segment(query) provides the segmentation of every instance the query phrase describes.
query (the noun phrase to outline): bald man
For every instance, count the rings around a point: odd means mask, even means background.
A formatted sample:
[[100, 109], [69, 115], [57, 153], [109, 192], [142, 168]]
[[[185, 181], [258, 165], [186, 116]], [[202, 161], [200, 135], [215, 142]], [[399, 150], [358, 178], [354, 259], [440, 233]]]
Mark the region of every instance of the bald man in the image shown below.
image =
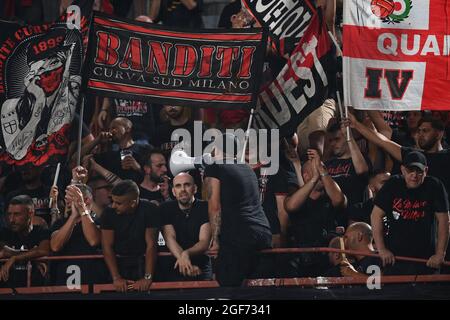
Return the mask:
[[[366, 277], [363, 273], [358, 272], [349, 262], [346, 257], [346, 256], [341, 253], [330, 252], [328, 253], [329, 263], [333, 266], [325, 274], [325, 276], [332, 277], [343, 277], [347, 276], [356, 277]], [[339, 237], [334, 237], [330, 242], [328, 247], [331, 248], [344, 250], [346, 246], [343, 246], [343, 240]]]
[[[129, 119], [122, 117], [116, 117], [110, 124], [109, 131], [100, 133], [92, 143], [83, 148], [83, 154], [89, 154], [97, 145], [104, 144], [108, 147], [110, 142], [114, 142], [116, 147], [111, 150], [101, 153], [95, 155], [89, 169], [98, 173], [104, 177], [110, 183], [116, 182], [116, 180], [124, 180], [128, 179], [132, 180], [139, 185], [144, 179], [143, 163], [146, 154], [150, 149], [150, 145], [146, 144], [137, 144], [133, 139], [133, 124]], [[110, 172], [105, 176], [101, 173], [106, 170]], [[108, 175], [114, 176], [114, 179], [109, 179]]]
[[[366, 223], [362, 222], [357, 222], [350, 225], [347, 229], [344, 236], [344, 241], [346, 249], [357, 251], [363, 253], [372, 254], [377, 253], [373, 247], [373, 237], [372, 230], [371, 226]], [[367, 269], [371, 266], [381, 266], [382, 264], [381, 260], [377, 257], [374, 257], [362, 255], [354, 255], [355, 261], [353, 264], [357, 271], [363, 273], [372, 274], [373, 270], [371, 271]]]
[[162, 220], [162, 227], [163, 234], [166, 244], [173, 256], [168, 259], [170, 259], [169, 266], [165, 267], [164, 263], [160, 264], [165, 279], [160, 279], [164, 281], [203, 280], [212, 279], [212, 268], [210, 258], [205, 254], [209, 247], [211, 236], [211, 230], [208, 217], [208, 206], [207, 202], [195, 198], [194, 195], [197, 191], [197, 187], [192, 176], [187, 173], [181, 173], [174, 177], [172, 191], [176, 200], [163, 203], [160, 207]]

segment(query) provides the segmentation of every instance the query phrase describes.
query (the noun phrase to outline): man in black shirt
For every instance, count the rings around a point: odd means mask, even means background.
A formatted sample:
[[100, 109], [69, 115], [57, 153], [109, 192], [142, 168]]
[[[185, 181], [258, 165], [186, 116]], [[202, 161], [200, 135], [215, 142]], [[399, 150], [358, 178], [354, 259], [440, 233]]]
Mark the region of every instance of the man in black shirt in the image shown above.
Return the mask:
[[[101, 217], [102, 243], [104, 258], [111, 275], [115, 289], [120, 292], [126, 292], [130, 284], [134, 290], [143, 291], [148, 291], [152, 283], [157, 255], [157, 230], [159, 226], [159, 213], [156, 206], [148, 201], [143, 199], [139, 199], [139, 188], [132, 180], [125, 180], [118, 183], [112, 190], [112, 207], [106, 209]], [[145, 263], [143, 266], [141, 258], [145, 253]], [[118, 260], [115, 255], [117, 254], [125, 257]]]
[[326, 168], [320, 160], [320, 156], [316, 150], [309, 149], [311, 158], [302, 166], [302, 173], [304, 185], [295, 192], [287, 197], [285, 201], [285, 207], [290, 217], [297, 245], [306, 246], [324, 246], [328, 245], [329, 237], [327, 233], [335, 231], [338, 215], [346, 206], [347, 201], [345, 196], [337, 184], [328, 173]]
[[[70, 216], [56, 221], [50, 230], [52, 231], [50, 244], [51, 250], [59, 255], [65, 256], [78, 255], [90, 255], [97, 254], [97, 249], [100, 244], [101, 238], [101, 234], [100, 229], [97, 225], [95, 215], [92, 211], [93, 198], [92, 191], [87, 185], [80, 184], [78, 185], [69, 185], [66, 190], [66, 206], [70, 208]], [[81, 268], [82, 283], [93, 283], [96, 281], [95, 276], [95, 272], [98, 267], [94, 260], [88, 260], [78, 261], [71, 260], [56, 263], [52, 265], [52, 269], [56, 269], [56, 283], [60, 285], [65, 284], [68, 276], [66, 272], [68, 266], [75, 264]]]
[[173, 180], [173, 192], [177, 200], [168, 202], [161, 205], [160, 209], [162, 220], [164, 238], [167, 246], [175, 259], [170, 257], [172, 262], [168, 271], [168, 281], [191, 280], [208, 280], [212, 278], [212, 267], [209, 257], [205, 254], [209, 247], [211, 236], [211, 231], [208, 216], [208, 207], [207, 202], [201, 200], [195, 199], [194, 195], [197, 188], [192, 177], [187, 173], [180, 173]]
[[[206, 167], [204, 184], [208, 197], [208, 210], [213, 236], [211, 250], [218, 250], [216, 277], [221, 286], [240, 286], [243, 280], [251, 275], [257, 265], [258, 251], [267, 248], [271, 248], [271, 232], [269, 223], [263, 211], [259, 197], [258, 183], [255, 174], [247, 164], [239, 164], [234, 162], [235, 157], [234, 153], [216, 144], [214, 151], [216, 161], [227, 160], [225, 164], [214, 164]], [[234, 145], [237, 151], [236, 137], [229, 134], [223, 134], [223, 145]]]
[[107, 127], [105, 123], [109, 114], [112, 119], [120, 117], [129, 119], [133, 124], [133, 130], [132, 137], [134, 141], [139, 144], [148, 144], [151, 138], [153, 138], [155, 128], [152, 108], [151, 105], [146, 102], [142, 101], [129, 100], [104, 98], [101, 112], [99, 113], [97, 121], [101, 129]]
[[[372, 226], [376, 245], [384, 265], [389, 265], [395, 262], [394, 255], [422, 258], [428, 259], [427, 266], [438, 270], [444, 260], [448, 242], [449, 206], [447, 193], [442, 183], [436, 178], [428, 176], [427, 158], [420, 151], [413, 151], [403, 157], [403, 163], [401, 167], [402, 176], [393, 176], [380, 191], [374, 201], [375, 205], [371, 216]], [[417, 264], [396, 263], [390, 270], [389, 274], [405, 273], [409, 274], [426, 273], [432, 271], [425, 269], [423, 265]], [[382, 218], [386, 215], [388, 219], [389, 229], [388, 235], [384, 237]], [[437, 243], [435, 246], [435, 228], [437, 228]], [[435, 225], [435, 219], [439, 225]]]
[[367, 183], [367, 176], [369, 169], [367, 162], [361, 152], [350, 130], [350, 137], [346, 137], [345, 126], [341, 126], [339, 123], [335, 123], [328, 128], [328, 134], [330, 135], [329, 144], [332, 151], [332, 157], [325, 162], [328, 172], [332, 178], [336, 181], [344, 193], [347, 197], [349, 205], [360, 202], [362, 202], [364, 190]]
[[[337, 221], [343, 210], [346, 206], [347, 199], [337, 184], [328, 173], [326, 168], [320, 160], [320, 156], [316, 150], [309, 149], [310, 159], [302, 167], [302, 173], [304, 185], [292, 194], [285, 198], [285, 208], [289, 215], [291, 222], [292, 235], [295, 246], [302, 247], [322, 247], [327, 246], [332, 234], [336, 232]], [[300, 254], [298, 263], [300, 273], [306, 276], [316, 276], [320, 274], [327, 265], [326, 261], [319, 255]]]
[[[349, 250], [357, 251], [363, 253], [373, 254], [377, 252], [373, 249], [373, 239], [372, 230], [371, 226], [366, 223], [362, 222], [357, 222], [350, 225], [347, 229], [345, 233], [344, 238], [345, 248]], [[353, 265], [357, 271], [363, 273], [371, 274], [374, 272], [367, 269], [371, 266], [376, 266], [380, 267], [382, 263], [378, 257], [359, 255], [354, 255], [355, 261]]]
[[[156, 144], [163, 152], [167, 158], [169, 158], [173, 148], [179, 143], [177, 136], [172, 139], [172, 134], [175, 130], [180, 129], [185, 129], [189, 132], [192, 138], [194, 135], [194, 123], [191, 119], [186, 112], [185, 108], [181, 106], [177, 106], [165, 105], [163, 110], [166, 114], [168, 118], [167, 122], [160, 125], [157, 129], [157, 137]], [[184, 151], [190, 156], [194, 156], [192, 152], [193, 150], [193, 142], [191, 138], [189, 148]], [[185, 141], [186, 145], [188, 143]]]
[[160, 185], [165, 182], [165, 179], [167, 179], [167, 169], [166, 160], [162, 151], [154, 149], [149, 152], [145, 155], [143, 168], [144, 170], [145, 176], [143, 181], [140, 185], [140, 197], [148, 200], [158, 205], [165, 201], [167, 197], [162, 192]]
[[136, 144], [132, 137], [133, 126], [130, 120], [119, 117], [110, 122], [110, 132], [103, 132], [97, 136], [93, 142], [83, 147], [82, 152], [83, 156], [88, 154], [98, 145], [102, 143], [109, 143], [111, 140], [118, 144], [120, 150], [112, 150], [94, 155], [95, 162], [117, 176], [121, 179], [129, 179], [134, 181], [137, 183], [141, 183], [144, 177], [144, 174], [142, 169], [143, 155], [150, 149], [150, 145]]
[[[29, 196], [23, 195], [14, 197], [10, 201], [8, 207], [7, 219], [9, 224], [9, 228], [0, 229], [0, 257], [9, 259], [4, 263], [0, 269], [0, 282], [6, 282], [6, 286], [19, 287], [25, 287], [27, 284], [27, 271], [26, 262], [33, 259], [48, 256], [50, 251], [49, 242], [49, 232], [41, 227], [32, 225], [32, 218], [34, 214], [34, 205], [32, 200]], [[42, 285], [44, 280], [43, 275], [37, 265], [38, 264], [34, 264], [32, 270], [32, 284], [37, 285]]]

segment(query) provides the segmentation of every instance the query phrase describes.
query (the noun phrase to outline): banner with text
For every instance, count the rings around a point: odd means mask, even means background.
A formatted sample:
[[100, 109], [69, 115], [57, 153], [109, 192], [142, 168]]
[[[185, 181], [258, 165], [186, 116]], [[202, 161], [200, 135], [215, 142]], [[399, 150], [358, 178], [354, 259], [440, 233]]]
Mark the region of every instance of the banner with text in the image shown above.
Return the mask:
[[67, 153], [69, 144], [69, 129], [75, 114], [79, 95], [84, 57], [87, 47], [88, 34], [93, 0], [78, 0], [69, 8], [68, 12], [55, 22], [50, 24], [20, 26], [14, 23], [0, 22], [0, 88], [1, 124], [0, 141], [2, 149], [0, 156], [1, 162], [19, 166], [28, 164], [39, 166], [59, 158]]
[[221, 30], [206, 30], [187, 32], [141, 22], [119, 19], [98, 13], [94, 18], [93, 28], [90, 39], [88, 78], [87, 89], [101, 95], [133, 100], [144, 100], [155, 103], [200, 107], [250, 108], [254, 106], [260, 82], [267, 38], [262, 29], [247, 29], [227, 31]]
[[333, 48], [324, 22], [317, 13], [312, 20], [302, 39], [284, 67], [275, 80], [262, 90], [258, 98], [254, 127], [260, 129], [273, 129], [278, 128], [281, 136], [286, 136], [295, 132], [297, 127], [310, 113], [323, 104], [328, 92], [332, 79], [335, 75], [335, 68], [336, 60], [333, 52]]
[[450, 110], [450, 9], [448, 0], [349, 0], [344, 2], [344, 91], [345, 103], [358, 109], [402, 111], [409, 110]]
[[242, 0], [243, 5], [247, 8], [259, 23], [269, 29], [271, 38], [274, 42], [279, 52], [282, 56], [289, 55], [294, 51], [303, 35], [308, 27], [313, 15], [316, 13], [316, 9], [310, 0], [269, 0], [265, 1], [259, 0]]

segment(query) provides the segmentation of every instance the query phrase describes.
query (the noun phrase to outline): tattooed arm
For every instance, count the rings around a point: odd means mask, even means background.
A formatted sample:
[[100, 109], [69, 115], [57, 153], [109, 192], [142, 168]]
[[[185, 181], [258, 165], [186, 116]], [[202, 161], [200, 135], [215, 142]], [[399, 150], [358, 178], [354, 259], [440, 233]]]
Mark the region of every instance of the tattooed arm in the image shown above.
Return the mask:
[[212, 235], [212, 239], [210, 247], [210, 250], [217, 250], [219, 242], [218, 241], [218, 237], [220, 233], [221, 223], [221, 213], [220, 190], [220, 180], [210, 177], [204, 178], [204, 187], [207, 193], [208, 205], [208, 211], [209, 219], [211, 226]]

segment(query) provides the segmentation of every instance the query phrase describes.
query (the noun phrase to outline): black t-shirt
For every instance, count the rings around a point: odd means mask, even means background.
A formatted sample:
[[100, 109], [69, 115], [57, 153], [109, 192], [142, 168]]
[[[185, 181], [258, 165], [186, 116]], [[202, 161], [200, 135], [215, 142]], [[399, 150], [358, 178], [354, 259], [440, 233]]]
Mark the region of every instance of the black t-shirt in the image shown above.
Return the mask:
[[[50, 240], [50, 234], [49, 230], [45, 229], [40, 226], [33, 226], [32, 231], [24, 237], [19, 236], [19, 234], [10, 230], [9, 228], [0, 229], [0, 241], [10, 248], [18, 250], [27, 251], [32, 249], [40, 245], [42, 241]], [[25, 262], [16, 263], [13, 268], [17, 271], [22, 271], [26, 270], [27, 261], [23, 261]]]
[[[57, 253], [57, 255], [63, 255], [61, 256], [70, 255], [87, 255], [96, 254], [98, 247], [93, 247], [89, 244], [84, 235], [82, 227], [82, 223], [81, 221], [75, 225], [69, 238], [62, 249], [62, 250]], [[51, 234], [52, 234], [60, 229], [64, 226], [68, 219], [69, 218], [63, 218], [56, 221], [50, 229]], [[100, 224], [98, 219], [94, 218], [94, 221], [97, 226]]]
[[280, 167], [276, 175], [268, 175], [264, 173], [264, 167], [257, 167], [253, 168], [258, 180], [259, 190], [259, 194], [263, 209], [269, 222], [271, 228], [272, 234], [280, 234], [280, 224], [278, 216], [278, 208], [276, 198], [277, 195], [287, 195], [288, 190], [286, 174], [284, 170]]
[[151, 105], [145, 102], [141, 101], [118, 99], [112, 99], [112, 113], [114, 118], [119, 117], [123, 117], [129, 119], [133, 124], [133, 140], [148, 140], [153, 137], [154, 133], [154, 123], [153, 114], [151, 109]]
[[349, 205], [363, 201], [364, 192], [368, 182], [368, 176], [365, 174], [361, 175], [357, 175], [351, 158], [347, 159], [340, 159], [334, 158], [325, 162], [326, 167], [329, 174], [336, 182], [340, 187], [344, 194], [346, 195]]
[[[196, 199], [193, 204], [191, 210], [181, 210], [176, 200], [163, 203], [160, 207], [160, 210], [162, 225], [171, 225], [174, 227], [176, 234], [176, 241], [184, 250], [193, 247], [199, 240], [199, 235], [202, 225], [209, 223], [208, 212], [208, 202]], [[197, 256], [191, 258], [192, 263], [198, 266], [202, 269], [204, 265], [209, 262], [209, 258], [206, 256]]]
[[141, 169], [140, 171], [132, 170], [126, 170], [122, 169], [121, 160], [120, 150], [116, 151], [108, 151], [104, 153], [98, 154], [94, 156], [96, 162], [122, 179], [130, 179], [134, 181], [138, 184], [142, 182], [144, 178], [144, 174], [142, 169], [145, 161], [145, 153], [152, 147], [149, 145], [144, 145], [135, 143], [129, 148], [122, 150], [127, 150], [131, 151], [134, 158], [140, 165]]
[[[13, 249], [27, 251], [39, 246], [42, 241], [50, 240], [50, 231], [40, 226], [33, 226], [33, 230], [24, 237], [19, 236], [19, 234], [7, 228], [0, 229], [0, 241], [9, 247]], [[26, 285], [26, 279], [27, 261], [15, 263], [11, 271], [15, 273], [10, 275], [10, 279], [14, 281], [14, 285], [21, 286]], [[34, 262], [33, 263], [32, 281], [36, 286], [36, 281], [42, 281], [42, 279]]]
[[[13, 191], [7, 195], [5, 204], [8, 205], [9, 201], [16, 196], [21, 195], [27, 195], [31, 197], [33, 201], [35, 208], [35, 215], [44, 218], [48, 225], [50, 225], [51, 219], [49, 204], [50, 186], [42, 186], [35, 189], [27, 189], [23, 188]], [[5, 209], [7, 210], [7, 206]]]
[[386, 247], [396, 255], [424, 258], [428, 258], [435, 253], [435, 221], [434, 216], [436, 212], [447, 213], [449, 210], [449, 206], [447, 194], [443, 185], [439, 180], [433, 177], [427, 176], [421, 186], [415, 189], [407, 189], [404, 178], [400, 176], [393, 176], [390, 180], [386, 182], [375, 198], [374, 204], [383, 210], [387, 217], [389, 225], [389, 232], [386, 237]]
[[297, 211], [289, 214], [289, 217], [291, 221], [292, 235], [297, 245], [304, 247], [327, 246], [330, 239], [330, 233], [335, 232], [337, 224], [336, 220], [342, 212], [341, 209], [334, 209], [328, 196], [325, 195], [315, 200], [308, 198], [305, 202]]
[[145, 232], [147, 228], [159, 228], [160, 224], [160, 218], [159, 211], [157, 206], [144, 199], [140, 199], [138, 206], [133, 214], [117, 214], [115, 210], [109, 207], [110, 208], [105, 209], [101, 217], [101, 228], [104, 230], [114, 230], [114, 252], [117, 254], [127, 256], [140, 256], [145, 254], [146, 249]]
[[206, 167], [205, 172], [205, 177], [212, 177], [220, 180], [221, 217], [222, 221], [220, 233], [220, 241], [236, 244], [252, 244], [254, 241], [253, 237], [255, 233], [264, 233], [271, 234], [269, 223], [264, 213], [259, 197], [258, 181], [252, 169], [247, 164], [214, 164]]
[[165, 201], [165, 200], [160, 190], [156, 191], [151, 191], [142, 187], [139, 187], [140, 193], [140, 198], [148, 200], [152, 202], [156, 201], [159, 205], [160, 204]]
[[366, 256], [360, 260], [357, 260], [353, 263], [352, 264], [356, 270], [357, 271], [361, 273], [365, 273], [371, 275], [373, 274], [373, 270], [369, 270], [367, 269], [371, 266], [377, 266], [381, 268], [382, 266], [382, 261], [377, 257]]
[[[189, 121], [182, 125], [178, 126], [174, 126], [169, 123], [171, 122], [166, 122], [160, 125], [157, 129], [157, 135], [155, 138], [155, 145], [159, 147], [163, 152], [166, 157], [169, 158], [173, 148], [183, 140], [179, 141], [178, 136], [174, 137], [174, 141], [172, 141], [172, 134], [175, 130], [180, 129], [186, 129], [190, 134], [191, 140], [189, 145], [186, 141], [186, 147], [185, 152], [190, 156], [201, 156], [198, 154], [194, 154], [194, 141], [195, 137], [194, 132], [194, 121]], [[202, 124], [202, 132], [206, 131], [206, 126]], [[204, 144], [202, 141], [201, 151], [203, 150]]]
[[9, 247], [13, 249], [20, 250], [30, 250], [39, 245], [42, 241], [50, 239], [50, 231], [40, 226], [35, 225], [30, 233], [23, 237], [19, 237], [18, 233], [14, 232], [7, 228], [0, 229], [0, 242], [2, 242]]

